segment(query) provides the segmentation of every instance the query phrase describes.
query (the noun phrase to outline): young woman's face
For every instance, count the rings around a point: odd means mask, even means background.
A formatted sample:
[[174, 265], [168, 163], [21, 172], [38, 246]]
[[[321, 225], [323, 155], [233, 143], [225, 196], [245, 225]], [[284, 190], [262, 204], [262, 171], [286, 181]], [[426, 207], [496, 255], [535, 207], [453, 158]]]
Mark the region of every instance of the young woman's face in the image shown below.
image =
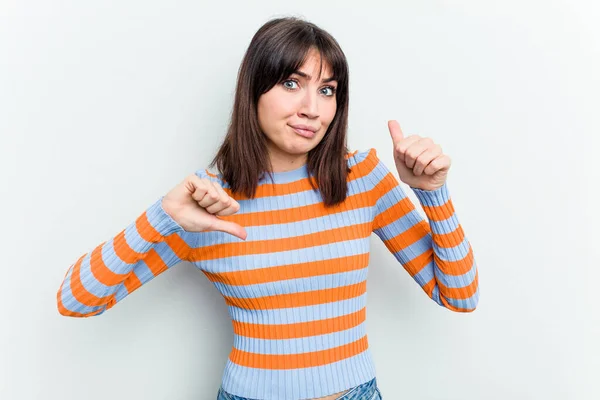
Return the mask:
[[[309, 54], [305, 64], [293, 74], [261, 96], [258, 101], [258, 119], [261, 130], [267, 138], [269, 153], [274, 172], [282, 172], [300, 167], [307, 161], [307, 153], [321, 141], [336, 113], [336, 93], [337, 84], [336, 80], [327, 81], [332, 75], [330, 67], [324, 62], [320, 81], [316, 81], [319, 70], [320, 56], [314, 49]], [[292, 127], [303, 125], [315, 131], [296, 130]]]

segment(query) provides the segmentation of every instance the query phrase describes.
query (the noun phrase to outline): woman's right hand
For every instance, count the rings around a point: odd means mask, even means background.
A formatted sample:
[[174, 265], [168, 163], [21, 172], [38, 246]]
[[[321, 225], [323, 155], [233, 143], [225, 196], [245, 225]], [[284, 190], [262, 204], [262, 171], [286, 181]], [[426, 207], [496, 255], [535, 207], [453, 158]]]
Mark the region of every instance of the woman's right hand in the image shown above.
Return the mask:
[[190, 232], [219, 231], [227, 232], [246, 241], [247, 234], [244, 228], [238, 224], [217, 218], [217, 216], [225, 216], [235, 214], [240, 208], [239, 203], [228, 195], [219, 184], [208, 179], [199, 177], [195, 174], [191, 174], [164, 196], [162, 202], [163, 209], [185, 230]]

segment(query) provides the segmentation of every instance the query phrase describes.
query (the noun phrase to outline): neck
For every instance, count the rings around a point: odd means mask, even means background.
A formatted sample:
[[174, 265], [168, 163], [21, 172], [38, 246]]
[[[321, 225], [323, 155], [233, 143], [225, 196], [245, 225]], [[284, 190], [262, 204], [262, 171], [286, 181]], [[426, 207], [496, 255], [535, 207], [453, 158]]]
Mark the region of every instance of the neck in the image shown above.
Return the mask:
[[307, 162], [308, 157], [306, 153], [298, 155], [283, 154], [279, 153], [271, 152], [270, 157], [272, 172], [280, 173], [294, 170], [304, 166]]

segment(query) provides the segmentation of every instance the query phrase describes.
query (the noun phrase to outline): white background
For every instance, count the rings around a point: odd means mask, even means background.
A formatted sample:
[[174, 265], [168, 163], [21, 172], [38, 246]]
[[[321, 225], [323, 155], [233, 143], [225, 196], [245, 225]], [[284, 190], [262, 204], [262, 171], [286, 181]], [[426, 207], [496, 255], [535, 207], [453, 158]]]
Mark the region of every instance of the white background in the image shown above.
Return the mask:
[[232, 341], [232, 329], [223, 298], [201, 272], [184, 262], [144, 286], [102, 316], [84, 319], [67, 318], [58, 314], [55, 295], [68, 268], [78, 257], [114, 235], [191, 172], [206, 167], [224, 135], [232, 103], [238, 66], [254, 32], [270, 18], [291, 15], [303, 17], [329, 31], [340, 42], [351, 67], [349, 147], [353, 150], [375, 147], [387, 166], [394, 166], [386, 120], [397, 119], [406, 133], [432, 137], [454, 161], [447, 182], [461, 224], [472, 245], [479, 268], [481, 297], [478, 309], [469, 315], [450, 312], [431, 301], [373, 234], [368, 294], [368, 334], [375, 359], [379, 386], [386, 400], [598, 399], [600, 321], [595, 292], [599, 279], [598, 145], [600, 100], [600, 6], [592, 1], [355, 1], [304, 1], [286, 5], [276, 1], [239, 2], [169, 1], [0, 1], [0, 147], [2, 250], [0, 357], [0, 399], [149, 399], [214, 400]]

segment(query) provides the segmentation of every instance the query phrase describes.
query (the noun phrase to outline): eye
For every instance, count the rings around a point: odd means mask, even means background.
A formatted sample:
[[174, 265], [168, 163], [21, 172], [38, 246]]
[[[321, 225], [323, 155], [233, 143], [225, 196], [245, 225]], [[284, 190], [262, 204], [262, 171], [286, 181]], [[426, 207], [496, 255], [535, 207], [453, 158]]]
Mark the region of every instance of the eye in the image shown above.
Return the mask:
[[292, 87], [289, 87], [291, 86], [286, 84], [290, 83], [298, 85], [297, 84], [299, 83], [295, 80], [290, 79], [282, 82], [283, 86], [288, 90], [292, 90], [296, 88]]
[[324, 87], [323, 90], [330, 90], [330, 94], [326, 94], [326, 96], [330, 97], [334, 95], [336, 92], [336, 87], [332, 86], [326, 86], [328, 87]]
[[[299, 84], [298, 80], [292, 79], [288, 79], [281, 82], [281, 83], [286, 90], [292, 91], [298, 88], [293, 86]], [[332, 97], [335, 95], [336, 91], [336, 87], [334, 86], [326, 86], [321, 90], [325, 91], [329, 90], [331, 92], [321, 92], [327, 97]]]

